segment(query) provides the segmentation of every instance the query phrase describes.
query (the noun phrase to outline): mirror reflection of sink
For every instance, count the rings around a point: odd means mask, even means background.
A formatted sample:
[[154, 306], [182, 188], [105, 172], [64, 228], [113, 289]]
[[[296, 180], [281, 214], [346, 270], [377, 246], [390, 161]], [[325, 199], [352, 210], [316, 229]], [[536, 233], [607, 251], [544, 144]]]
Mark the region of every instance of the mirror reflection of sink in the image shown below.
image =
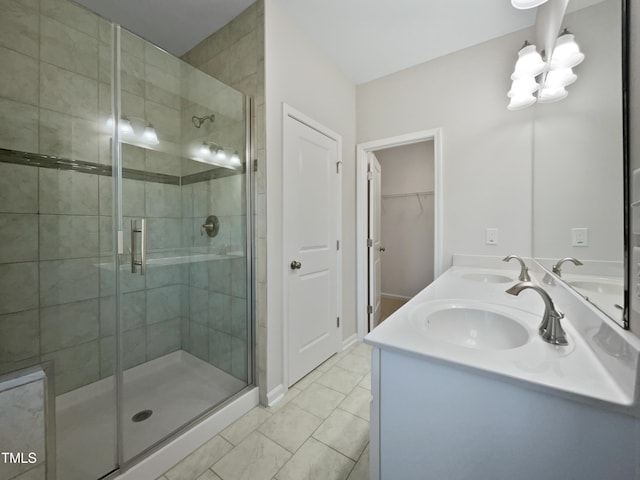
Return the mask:
[[503, 275], [496, 274], [478, 273], [469, 273], [467, 274], [463, 274], [462, 278], [479, 282], [486, 283], [508, 283], [515, 281], [511, 278]]
[[569, 281], [569, 285], [579, 290], [596, 293], [603, 294], [609, 294], [614, 295], [621, 294], [623, 290], [622, 285], [611, 283], [602, 282], [596, 281], [586, 281]]
[[484, 307], [480, 304], [470, 303], [465, 302], [444, 304], [439, 302], [430, 302], [416, 307], [410, 314], [411, 321], [424, 334], [433, 339], [473, 349], [486, 351], [505, 350], [516, 348], [526, 344], [530, 337], [529, 331], [510, 315], [510, 311], [505, 308]]

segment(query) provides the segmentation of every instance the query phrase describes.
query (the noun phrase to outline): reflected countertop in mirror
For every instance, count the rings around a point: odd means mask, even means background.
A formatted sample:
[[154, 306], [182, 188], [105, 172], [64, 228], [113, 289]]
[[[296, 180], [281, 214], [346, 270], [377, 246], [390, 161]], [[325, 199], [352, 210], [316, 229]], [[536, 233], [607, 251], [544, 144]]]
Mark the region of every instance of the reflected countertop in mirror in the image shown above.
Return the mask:
[[567, 262], [562, 267], [562, 276], [554, 275], [556, 281], [563, 280], [622, 326], [623, 320], [622, 310], [614, 305], [624, 306], [623, 261], [624, 257], [623, 118], [622, 85], [621, 4], [619, 0], [606, 0], [567, 14], [563, 23], [575, 36], [586, 59], [574, 69], [578, 80], [568, 88], [569, 95], [557, 103], [536, 105], [533, 131], [533, 255], [550, 273], [554, 264], [565, 257], [574, 257], [584, 264], [579, 266]]

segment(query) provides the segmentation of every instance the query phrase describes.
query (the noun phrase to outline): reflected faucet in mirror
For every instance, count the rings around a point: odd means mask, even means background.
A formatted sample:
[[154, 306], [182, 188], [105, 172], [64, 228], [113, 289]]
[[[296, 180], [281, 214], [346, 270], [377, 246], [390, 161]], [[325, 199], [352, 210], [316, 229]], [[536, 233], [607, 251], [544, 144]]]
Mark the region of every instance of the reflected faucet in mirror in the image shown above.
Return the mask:
[[577, 266], [581, 266], [584, 264], [575, 258], [571, 257], [567, 257], [558, 261], [552, 268], [552, 272], [560, 277], [561, 277], [561, 267], [563, 263], [569, 261], [573, 263], [573, 264]]
[[504, 258], [503, 257], [503, 261], [507, 262], [511, 260], [511, 259], [515, 259], [519, 261], [521, 268], [519, 279], [522, 282], [528, 282], [531, 280], [528, 272], [528, 268], [522, 258], [518, 256], [514, 255], [510, 255]]
[[561, 320], [565, 315], [557, 311], [551, 298], [545, 290], [529, 282], [519, 282], [507, 290], [506, 293], [517, 296], [525, 289], [531, 289], [536, 291], [543, 299], [545, 306], [542, 321], [539, 327], [539, 334], [544, 341], [550, 344], [564, 346], [568, 345], [565, 333], [561, 325]]

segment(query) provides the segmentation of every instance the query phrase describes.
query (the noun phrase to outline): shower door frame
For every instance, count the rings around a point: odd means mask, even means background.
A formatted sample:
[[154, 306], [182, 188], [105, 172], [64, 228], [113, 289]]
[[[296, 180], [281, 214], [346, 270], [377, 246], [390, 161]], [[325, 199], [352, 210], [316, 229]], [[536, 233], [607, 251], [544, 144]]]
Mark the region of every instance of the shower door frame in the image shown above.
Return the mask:
[[247, 370], [246, 386], [223, 401], [212, 406], [173, 432], [159, 439], [141, 452], [125, 461], [124, 446], [124, 417], [123, 413], [124, 395], [122, 348], [121, 336], [122, 330], [121, 279], [123, 262], [121, 256], [124, 252], [124, 236], [122, 186], [122, 153], [119, 130], [121, 107], [121, 25], [112, 23], [112, 88], [111, 94], [113, 123], [111, 144], [113, 177], [112, 217], [113, 227], [113, 249], [112, 254], [116, 272], [115, 289], [116, 316], [115, 323], [115, 359], [114, 374], [115, 378], [116, 422], [115, 435], [116, 469], [100, 478], [104, 480], [114, 479], [153, 454], [216, 412], [233, 403], [255, 388], [256, 355], [255, 300], [255, 244], [254, 237], [255, 225], [254, 214], [255, 196], [254, 173], [257, 169], [255, 145], [255, 102], [253, 97], [243, 94], [245, 121], [245, 160], [243, 169], [245, 189], [245, 203], [246, 230], [245, 239], [246, 278]]

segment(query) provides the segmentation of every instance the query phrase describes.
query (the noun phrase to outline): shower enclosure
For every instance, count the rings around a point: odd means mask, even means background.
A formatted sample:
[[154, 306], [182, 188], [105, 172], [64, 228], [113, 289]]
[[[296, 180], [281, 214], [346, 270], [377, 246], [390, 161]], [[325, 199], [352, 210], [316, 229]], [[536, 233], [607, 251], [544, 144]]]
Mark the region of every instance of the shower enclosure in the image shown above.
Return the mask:
[[0, 0], [0, 56], [3, 67], [0, 71], [0, 375], [43, 363], [54, 367], [57, 478], [63, 480], [98, 479], [126, 466], [194, 421], [235, 396], [253, 383], [253, 358], [251, 184], [251, 99], [134, 35], [67, 0]]

